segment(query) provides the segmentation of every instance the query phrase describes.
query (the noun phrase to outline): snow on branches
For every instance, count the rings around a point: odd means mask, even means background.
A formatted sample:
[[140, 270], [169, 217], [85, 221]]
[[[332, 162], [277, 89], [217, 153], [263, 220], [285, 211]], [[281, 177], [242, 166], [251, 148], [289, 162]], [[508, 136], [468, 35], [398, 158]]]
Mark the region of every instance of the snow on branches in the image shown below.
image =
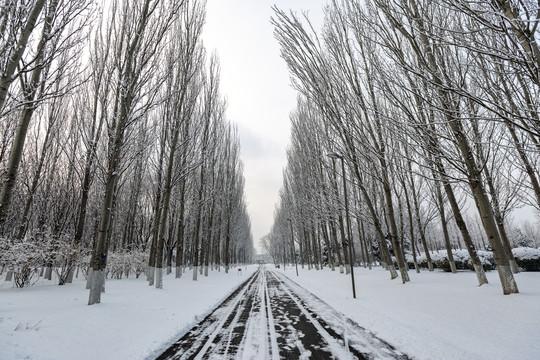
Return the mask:
[[52, 271], [56, 272], [60, 284], [67, 282], [81, 257], [81, 252], [77, 247], [73, 247], [70, 240], [67, 236], [56, 236], [45, 233], [34, 236], [25, 238], [20, 240], [4, 238], [0, 239], [0, 246], [2, 253], [0, 260], [2, 268], [9, 270], [5, 280], [13, 280], [16, 287], [25, 287], [34, 284], [38, 277], [38, 274], [45, 272], [45, 278], [50, 280]]

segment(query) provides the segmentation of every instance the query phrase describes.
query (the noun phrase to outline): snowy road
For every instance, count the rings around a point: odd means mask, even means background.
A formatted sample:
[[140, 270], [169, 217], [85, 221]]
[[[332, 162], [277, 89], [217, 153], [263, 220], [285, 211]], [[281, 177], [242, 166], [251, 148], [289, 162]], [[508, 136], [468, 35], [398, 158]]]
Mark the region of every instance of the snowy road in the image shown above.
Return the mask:
[[280, 273], [262, 267], [206, 318], [165, 351], [158, 359], [332, 359], [408, 359], [407, 357], [353, 322]]

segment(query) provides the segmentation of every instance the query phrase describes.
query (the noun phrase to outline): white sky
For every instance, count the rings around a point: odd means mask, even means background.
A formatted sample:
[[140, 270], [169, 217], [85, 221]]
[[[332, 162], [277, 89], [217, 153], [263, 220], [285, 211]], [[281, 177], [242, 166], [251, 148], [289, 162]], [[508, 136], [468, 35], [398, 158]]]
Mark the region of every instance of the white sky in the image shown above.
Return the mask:
[[246, 195], [256, 249], [260, 238], [268, 233], [272, 224], [275, 205], [278, 200], [278, 192], [282, 184], [282, 171], [286, 165], [285, 150], [289, 142], [290, 135], [289, 114], [296, 106], [296, 94], [291, 87], [287, 67], [280, 55], [278, 42], [274, 38], [270, 18], [273, 14], [271, 7], [275, 4], [281, 9], [306, 10], [315, 24], [322, 24], [324, 0], [207, 0], [207, 16], [204, 34], [205, 45], [208, 51], [217, 50], [221, 66], [221, 92], [227, 98], [228, 106], [227, 114], [229, 119], [238, 124], [241, 143], [241, 158], [244, 164], [244, 174], [246, 181]]

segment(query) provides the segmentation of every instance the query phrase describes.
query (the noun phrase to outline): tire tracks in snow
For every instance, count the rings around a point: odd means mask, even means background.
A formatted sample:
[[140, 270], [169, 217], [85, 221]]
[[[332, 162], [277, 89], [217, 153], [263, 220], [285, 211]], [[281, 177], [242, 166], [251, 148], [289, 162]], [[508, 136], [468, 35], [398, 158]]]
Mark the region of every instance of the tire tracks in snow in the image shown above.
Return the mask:
[[161, 360], [170, 359], [201, 359], [208, 353], [213, 353], [221, 356], [220, 359], [226, 358], [228, 352], [231, 348], [233, 341], [233, 331], [238, 323], [241, 314], [248, 304], [250, 291], [259, 276], [261, 270], [260, 269], [249, 278], [210, 314], [175, 343], [161, 355], [157, 359]]
[[157, 359], [247, 359], [268, 360], [291, 359], [390, 359], [408, 360], [407, 356], [401, 353], [342, 315], [290, 279], [274, 271], [261, 267], [200, 323], [190, 330], [161, 355]]
[[305, 289], [284, 275], [272, 272], [282, 283], [288, 292], [295, 300], [302, 309], [309, 314], [310, 320], [317, 324], [317, 328], [324, 328], [321, 332], [326, 340], [327, 338], [332, 344], [336, 339], [338, 344], [344, 348], [346, 353], [341, 355], [338, 359], [386, 359], [409, 360], [408, 356], [395, 348], [388, 343], [378, 338], [372, 333], [345, 316]]

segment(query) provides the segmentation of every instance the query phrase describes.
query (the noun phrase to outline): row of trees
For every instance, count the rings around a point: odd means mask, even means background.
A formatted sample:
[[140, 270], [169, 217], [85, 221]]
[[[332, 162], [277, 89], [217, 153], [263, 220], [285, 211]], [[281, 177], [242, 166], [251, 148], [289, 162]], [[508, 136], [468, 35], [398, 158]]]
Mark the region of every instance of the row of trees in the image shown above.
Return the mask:
[[[476, 231], [473, 213], [479, 220], [482, 240], [493, 253], [504, 294], [518, 293], [513, 273], [519, 271], [511, 251], [512, 243], [509, 233], [509, 214], [517, 207], [527, 205], [540, 211], [539, 161], [540, 125], [538, 116], [540, 81], [540, 60], [537, 3], [496, 0], [483, 2], [464, 0], [441, 1], [399, 0], [332, 1], [326, 8], [324, 25], [319, 35], [306, 17], [276, 9], [273, 21], [275, 32], [299, 95], [297, 108], [292, 117], [292, 138], [280, 201], [272, 231], [263, 242], [271, 253], [287, 257], [296, 256], [294, 245], [299, 245], [301, 259], [318, 266], [326, 261], [348, 266], [348, 252], [360, 253], [362, 259], [369, 260], [372, 253], [372, 238], [393, 278], [398, 276], [391, 256], [393, 252], [403, 283], [409, 280], [404, 248], [411, 250], [417, 270], [417, 252], [422, 248], [431, 271], [430, 243], [441, 249], [438, 239], [442, 238], [452, 270], [456, 271], [451, 249], [463, 240], [481, 285], [488, 282], [476, 250], [479, 242], [472, 237]], [[358, 246], [348, 246], [356, 237]]]
[[[211, 266], [224, 264], [226, 272], [231, 263], [249, 260], [253, 252], [251, 230], [244, 197], [243, 169], [239, 157], [239, 140], [236, 128], [225, 118], [226, 104], [219, 90], [219, 65], [215, 55], [208, 55], [201, 38], [205, 17], [205, 2], [196, 0], [171, 0], [117, 1], [97, 5], [90, 0], [4, 0], [0, 11], [1, 42], [0, 117], [2, 179], [0, 197], [0, 235], [9, 248], [29, 238], [54, 237], [70, 245], [79, 255], [92, 248], [88, 277], [89, 305], [100, 302], [109, 251], [147, 251], [149, 285], [163, 286], [163, 273], [176, 266], [176, 277], [180, 277], [186, 264], [193, 268], [193, 279]], [[69, 282], [79, 257], [71, 253], [49, 267], [61, 266], [67, 269], [59, 283]]]

